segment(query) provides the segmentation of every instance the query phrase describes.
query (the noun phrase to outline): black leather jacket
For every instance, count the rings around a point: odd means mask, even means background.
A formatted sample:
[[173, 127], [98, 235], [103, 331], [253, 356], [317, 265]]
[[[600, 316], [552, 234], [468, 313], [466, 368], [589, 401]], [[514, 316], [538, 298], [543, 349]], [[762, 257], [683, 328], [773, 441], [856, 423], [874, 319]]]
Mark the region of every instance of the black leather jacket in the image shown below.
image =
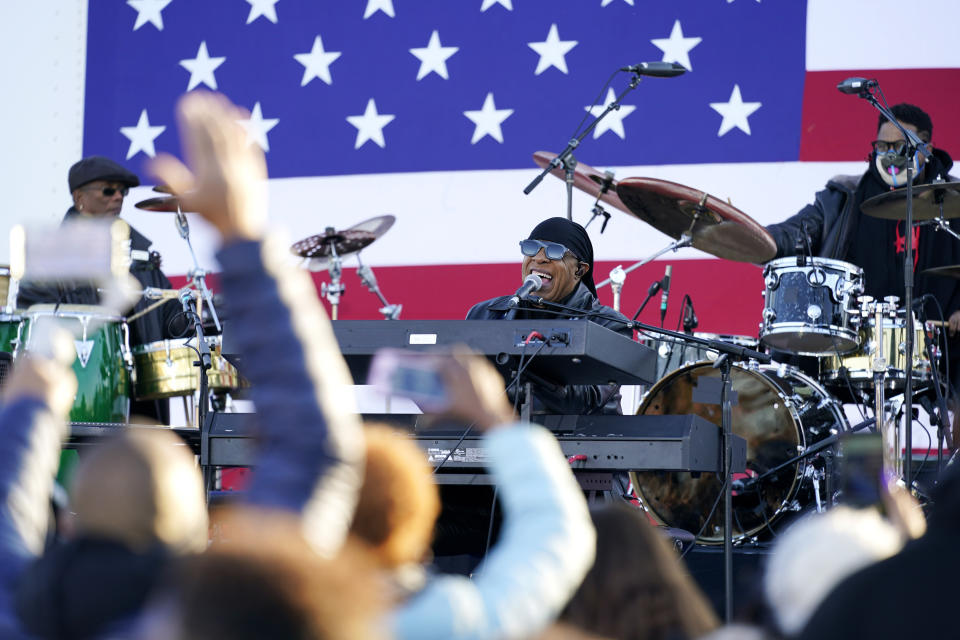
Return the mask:
[[[540, 414], [583, 415], [598, 413], [621, 414], [619, 385], [553, 385], [546, 381], [531, 380], [534, 384], [534, 412]], [[622, 314], [609, 307], [602, 305], [586, 286], [580, 283], [568, 299], [560, 303], [581, 310], [596, 313], [589, 320], [633, 339], [633, 330], [626, 324], [630, 321]], [[466, 316], [467, 320], [488, 319], [552, 319], [563, 317], [547, 311], [525, 306], [508, 310], [506, 303], [511, 296], [502, 296], [478, 303], [472, 307]]]

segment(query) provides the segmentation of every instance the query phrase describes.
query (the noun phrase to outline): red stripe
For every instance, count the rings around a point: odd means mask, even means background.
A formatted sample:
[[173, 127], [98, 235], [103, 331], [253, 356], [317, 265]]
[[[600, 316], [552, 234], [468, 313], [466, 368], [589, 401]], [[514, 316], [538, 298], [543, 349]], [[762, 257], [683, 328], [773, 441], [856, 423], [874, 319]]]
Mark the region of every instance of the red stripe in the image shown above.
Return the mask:
[[837, 84], [849, 77], [857, 76], [878, 79], [889, 105], [906, 102], [918, 105], [930, 115], [934, 123], [933, 142], [938, 147], [960, 154], [960, 121], [955, 116], [955, 106], [960, 100], [960, 69], [911, 69], [907, 70], [875, 70], [819, 71], [806, 73], [803, 102], [801, 140], [799, 157], [800, 161], [855, 161], [865, 159], [870, 150], [869, 144], [876, 136], [878, 113], [869, 103], [855, 96], [842, 94], [836, 88]]
[[[663, 277], [666, 264], [673, 264], [670, 294], [665, 326], [674, 330], [680, 319], [681, 302], [685, 293], [691, 295], [700, 324], [698, 331], [735, 334], [756, 337], [761, 317], [763, 284], [760, 268], [754, 265], [713, 259], [658, 261], [644, 266], [629, 273], [622, 292], [621, 310], [631, 318], [642, 302], [650, 283]], [[376, 267], [375, 274], [382, 291], [390, 303], [403, 303], [401, 319], [462, 319], [473, 304], [492, 297], [511, 294], [521, 283], [520, 264], [507, 264]], [[379, 300], [361, 284], [354, 268], [345, 268], [342, 279], [346, 289], [339, 306], [339, 319], [379, 319]], [[638, 320], [659, 326], [659, 292], [648, 304]], [[600, 262], [595, 265], [595, 280], [602, 281], [619, 262]], [[601, 303], [612, 305], [612, 293], [609, 287], [599, 289]], [[320, 283], [330, 281], [326, 271], [313, 274], [319, 293]], [[183, 276], [173, 276], [174, 286], [183, 286], [186, 280]], [[215, 276], [208, 282], [215, 291], [217, 282]], [[324, 301], [328, 314], [331, 307]]]

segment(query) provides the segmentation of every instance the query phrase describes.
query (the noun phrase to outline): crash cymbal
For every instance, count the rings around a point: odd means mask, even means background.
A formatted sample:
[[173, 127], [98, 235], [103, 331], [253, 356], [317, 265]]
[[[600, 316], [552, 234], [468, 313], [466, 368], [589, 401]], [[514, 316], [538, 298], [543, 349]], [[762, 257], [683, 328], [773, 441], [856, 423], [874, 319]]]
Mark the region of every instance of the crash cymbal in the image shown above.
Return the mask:
[[329, 226], [323, 233], [307, 237], [291, 245], [291, 252], [301, 257], [308, 258], [322, 258], [332, 256], [334, 251], [341, 257], [361, 250], [383, 235], [395, 223], [395, 217], [391, 215], [384, 215], [364, 221], [344, 230], [338, 231]]
[[[578, 189], [585, 192], [595, 198], [600, 194], [603, 185], [607, 178], [604, 173], [578, 161], [575, 168], [574, 181], [574, 186]], [[611, 179], [607, 192], [600, 197], [602, 201], [627, 213], [631, 213], [630, 209], [624, 204], [616, 192], [617, 181]], [[534, 162], [542, 168], [546, 168], [557, 155], [551, 152], [539, 151], [533, 154]], [[551, 170], [550, 173], [562, 180], [566, 179], [565, 171], [562, 166]]]
[[960, 279], [960, 265], [951, 265], [947, 266], [944, 266], [926, 269], [921, 272], [923, 274], [933, 276], [951, 277], [952, 278]]
[[[945, 219], [960, 217], [960, 183], [933, 183], [913, 186], [913, 221], [932, 220], [942, 215]], [[906, 188], [900, 188], [869, 198], [861, 204], [861, 212], [872, 217], [894, 220], [906, 220]]]
[[759, 264], [770, 260], [776, 255], [776, 244], [767, 230], [747, 215], [734, 207], [706, 193], [677, 183], [650, 178], [626, 178], [617, 184], [617, 193], [632, 214], [675, 240], [692, 228], [692, 247], [724, 259]]
[[156, 212], [170, 212], [175, 213], [179, 210], [179, 198], [176, 196], [164, 196], [146, 199], [135, 204], [136, 208]]

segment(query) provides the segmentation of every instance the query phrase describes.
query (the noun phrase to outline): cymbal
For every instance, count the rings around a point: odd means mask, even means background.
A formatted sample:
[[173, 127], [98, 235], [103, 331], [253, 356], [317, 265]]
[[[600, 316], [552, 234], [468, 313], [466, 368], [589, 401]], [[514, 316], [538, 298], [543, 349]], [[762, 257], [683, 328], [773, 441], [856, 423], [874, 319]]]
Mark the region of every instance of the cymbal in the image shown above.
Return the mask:
[[[913, 190], [913, 221], [931, 220], [940, 216], [941, 210], [944, 218], [960, 218], [960, 183], [931, 183], [933, 184], [914, 185]], [[894, 220], [906, 220], [906, 188], [899, 188], [894, 190], [871, 197], [861, 204], [861, 212], [872, 217]]]
[[383, 235], [395, 223], [395, 217], [391, 215], [385, 215], [366, 220], [340, 232], [329, 226], [323, 233], [310, 236], [294, 243], [291, 247], [291, 252], [298, 256], [306, 258], [322, 258], [332, 256], [334, 251], [341, 257], [361, 250]]
[[926, 269], [921, 272], [922, 274], [934, 276], [950, 277], [960, 279], [960, 265], [950, 265], [948, 266], [944, 266]]
[[172, 196], [153, 197], [136, 203], [135, 206], [140, 209], [156, 212], [170, 212], [175, 213], [179, 210], [179, 197], [170, 195]]
[[617, 192], [632, 214], [674, 239], [678, 239], [692, 227], [692, 246], [720, 258], [758, 264], [771, 260], [776, 255], [776, 244], [767, 230], [747, 215], [734, 207], [706, 193], [677, 183], [650, 178], [626, 178], [617, 184]]
[[153, 187], [153, 191], [170, 195], [173, 195], [173, 189], [167, 185], [161, 185], [156, 185]]
[[[600, 193], [604, 182], [607, 178], [604, 173], [578, 161], [574, 175], [574, 186], [578, 189], [585, 192], [595, 199]], [[630, 209], [624, 204], [616, 192], [617, 181], [611, 179], [610, 185], [600, 200], [627, 213], [631, 213]], [[534, 163], [545, 169], [558, 154], [544, 151], [539, 151], [533, 154]], [[549, 171], [551, 174], [565, 181], [565, 171], [562, 166]]]

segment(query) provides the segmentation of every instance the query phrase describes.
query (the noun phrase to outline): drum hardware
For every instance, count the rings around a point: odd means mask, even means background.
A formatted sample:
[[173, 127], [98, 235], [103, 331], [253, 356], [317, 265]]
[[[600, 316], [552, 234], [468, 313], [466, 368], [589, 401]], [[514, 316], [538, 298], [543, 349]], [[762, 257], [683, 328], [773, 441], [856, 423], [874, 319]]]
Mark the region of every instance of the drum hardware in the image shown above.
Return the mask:
[[362, 284], [378, 297], [383, 306], [378, 311], [384, 315], [384, 319], [391, 320], [397, 320], [402, 309], [402, 304], [389, 304], [387, 300], [379, 288], [376, 278], [371, 267], [362, 263], [359, 251], [356, 256], [359, 265], [357, 273], [361, 280]]
[[331, 306], [331, 320], [337, 320], [340, 297], [345, 293], [345, 286], [342, 281], [343, 258], [355, 253], [359, 264], [358, 275], [365, 286], [378, 297], [384, 306], [379, 310], [385, 319], [397, 319], [403, 305], [390, 305], [378, 287], [373, 271], [360, 260], [359, 253], [389, 230], [395, 222], [395, 216], [385, 215], [366, 220], [344, 230], [338, 231], [332, 227], [327, 227], [323, 233], [310, 236], [294, 243], [291, 247], [291, 252], [298, 257], [304, 258], [306, 267], [313, 271], [327, 270], [330, 274], [330, 283], [321, 283], [321, 294], [326, 297]]

